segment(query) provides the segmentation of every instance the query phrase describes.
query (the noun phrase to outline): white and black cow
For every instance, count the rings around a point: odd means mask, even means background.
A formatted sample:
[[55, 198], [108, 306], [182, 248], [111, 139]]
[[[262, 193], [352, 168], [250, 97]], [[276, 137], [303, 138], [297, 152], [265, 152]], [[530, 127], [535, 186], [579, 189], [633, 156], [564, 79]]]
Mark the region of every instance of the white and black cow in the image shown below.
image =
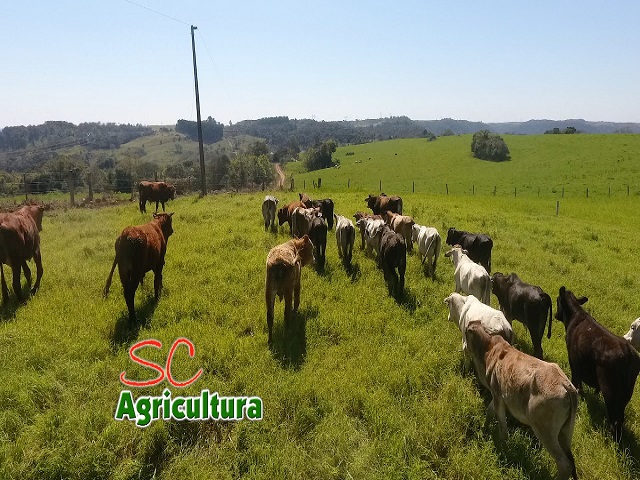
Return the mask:
[[277, 226], [275, 222], [276, 213], [277, 209], [277, 205], [279, 201], [276, 197], [270, 195], [266, 195], [264, 199], [262, 206], [262, 212], [265, 228], [265, 232], [271, 226], [272, 229], [277, 229]]
[[445, 253], [445, 257], [451, 257], [455, 269], [454, 275], [456, 286], [456, 292], [463, 292], [474, 296], [487, 305], [490, 305], [491, 285], [491, 279], [483, 266], [472, 261], [468, 256], [468, 252], [458, 245], [455, 245], [451, 250]]
[[491, 271], [491, 254], [493, 245], [493, 241], [488, 235], [480, 233], [473, 233], [456, 229], [453, 227], [448, 230], [446, 242], [449, 246], [459, 245], [468, 252], [469, 257], [475, 262], [481, 264], [489, 274]]
[[441, 249], [441, 238], [436, 228], [414, 224], [412, 227], [412, 240], [417, 243], [419, 255], [420, 255], [423, 266], [427, 260], [427, 274], [435, 278], [436, 265]]
[[336, 237], [338, 253], [339, 257], [343, 260], [344, 265], [350, 265], [352, 258], [355, 239], [355, 228], [351, 220], [343, 216], [336, 214], [334, 214]]

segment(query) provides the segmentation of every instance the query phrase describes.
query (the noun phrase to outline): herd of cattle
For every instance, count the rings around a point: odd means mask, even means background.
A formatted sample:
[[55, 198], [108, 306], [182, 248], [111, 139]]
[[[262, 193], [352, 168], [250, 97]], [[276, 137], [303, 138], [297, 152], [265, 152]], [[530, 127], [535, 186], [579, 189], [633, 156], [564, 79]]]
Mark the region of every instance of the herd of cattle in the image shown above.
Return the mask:
[[[625, 337], [615, 336], [594, 319], [582, 306], [587, 300], [562, 287], [559, 291], [555, 316], [565, 327], [571, 382], [557, 364], [543, 362], [542, 338], [548, 321], [548, 337], [551, 337], [552, 298], [539, 287], [525, 283], [515, 274], [490, 273], [493, 242], [489, 236], [449, 228], [446, 243], [452, 247], [444, 256], [452, 258], [456, 291], [443, 300], [449, 309], [449, 320], [457, 324], [461, 332], [465, 364], [474, 366], [480, 383], [490, 390], [492, 398], [489, 408], [498, 417], [500, 436], [506, 435], [506, 411], [529, 426], [557, 463], [558, 479], [577, 478], [571, 443], [579, 394], [584, 383], [602, 392], [609, 422], [616, 439], [621, 438], [625, 409], [631, 398], [640, 368], [640, 318], [634, 321]], [[427, 275], [434, 277], [442, 239], [435, 228], [418, 225], [411, 217], [402, 214], [402, 198], [383, 195], [364, 199], [372, 213], [355, 212], [356, 223], [335, 213], [332, 199], [314, 200], [300, 193], [299, 200], [277, 209], [278, 200], [270, 195], [264, 198], [262, 209], [265, 230], [288, 223], [292, 239], [271, 249], [268, 254], [265, 293], [269, 345], [272, 341], [275, 297], [285, 300], [284, 318], [286, 327], [294, 320], [300, 303], [301, 273], [304, 266], [315, 262], [321, 270], [325, 264], [327, 234], [334, 226], [339, 255], [347, 269], [351, 264], [357, 226], [362, 240], [361, 249], [376, 257], [392, 295], [399, 300], [403, 297], [407, 250], [411, 251], [415, 242]], [[159, 298], [168, 239], [173, 232], [172, 213], [155, 214], [149, 223], [125, 228], [115, 241], [115, 257], [103, 293], [107, 296], [117, 264], [131, 323], [136, 321], [134, 294], [147, 272], [153, 271], [155, 298]], [[20, 277], [22, 271], [31, 287], [31, 273], [26, 260], [35, 259], [37, 275], [32, 295], [39, 289], [43, 271], [40, 249], [40, 236], [44, 207], [30, 204], [10, 213], [0, 213], [0, 268], [3, 303], [9, 296], [1, 264], [8, 264], [13, 270], [13, 288], [18, 299], [23, 301]], [[140, 211], [148, 200], [163, 203], [175, 197], [175, 189], [161, 182], [140, 182]], [[511, 346], [515, 337], [510, 323], [517, 318], [529, 329], [535, 356], [526, 355]], [[491, 292], [499, 299], [500, 311], [489, 306]]]
[[[621, 439], [625, 409], [632, 396], [640, 364], [640, 318], [634, 321], [625, 337], [616, 336], [596, 321], [582, 306], [587, 301], [586, 297], [578, 298], [564, 287], [559, 289], [555, 318], [564, 324], [571, 377], [571, 382], [558, 365], [543, 361], [542, 339], [548, 321], [548, 338], [552, 327], [552, 299], [540, 287], [523, 282], [514, 272], [508, 275], [497, 272], [490, 276], [493, 243], [490, 236], [449, 228], [446, 243], [452, 247], [444, 255], [451, 258], [454, 268], [455, 291], [444, 300], [449, 310], [448, 320], [457, 324], [461, 332], [465, 365], [474, 365], [479, 382], [491, 392], [492, 400], [488, 409], [497, 416], [501, 438], [506, 435], [506, 410], [521, 422], [530, 426], [542, 445], [547, 449], [557, 464], [557, 479], [578, 478], [571, 448], [578, 398], [584, 383], [602, 393], [611, 430], [617, 440]], [[327, 234], [335, 219], [338, 253], [347, 268], [351, 263], [356, 226], [360, 232], [362, 243], [360, 248], [375, 256], [392, 295], [399, 301], [403, 296], [407, 251], [411, 251], [415, 241], [422, 263], [428, 260], [425, 274], [434, 276], [442, 240], [436, 228], [418, 225], [413, 218], [402, 214], [402, 198], [395, 196], [369, 196], [364, 200], [373, 213], [355, 212], [356, 223], [335, 213], [332, 199], [314, 200], [301, 193], [298, 200], [278, 209], [278, 198], [266, 196], [262, 205], [265, 230], [288, 223], [292, 239], [271, 249], [267, 256], [266, 297], [268, 340], [272, 344], [275, 296], [285, 300], [284, 315], [287, 328], [300, 306], [301, 268], [316, 261], [319, 268], [324, 268]], [[514, 349], [512, 320], [518, 320], [526, 326], [531, 335], [534, 357]], [[499, 310], [490, 307], [491, 292], [496, 296], [500, 306]]]

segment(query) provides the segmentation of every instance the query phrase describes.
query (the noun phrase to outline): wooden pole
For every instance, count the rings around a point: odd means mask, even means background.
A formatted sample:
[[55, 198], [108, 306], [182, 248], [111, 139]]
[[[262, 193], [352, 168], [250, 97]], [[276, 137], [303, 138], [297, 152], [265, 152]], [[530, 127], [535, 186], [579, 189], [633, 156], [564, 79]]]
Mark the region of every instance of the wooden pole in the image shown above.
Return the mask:
[[558, 216], [559, 212], [559, 203], [560, 205], [559, 199], [556, 203], [556, 216]]
[[28, 200], [28, 188], [26, 180], [26, 174], [23, 174], [23, 180], [25, 196], [25, 202], [29, 201]]
[[207, 192], [205, 170], [202, 127], [201, 120], [199, 94], [197, 71], [196, 56], [194, 32], [198, 27], [191, 25], [192, 48], [193, 60], [196, 105], [197, 123], [199, 146], [200, 167], [201, 173], [201, 196], [206, 196]]
[[586, 191], [586, 196], [588, 199], [589, 195], [589, 190], [587, 186]]
[[494, 197], [496, 195], [496, 191], [497, 187], [494, 185], [493, 193]]
[[475, 195], [475, 186], [473, 183], [472, 188], [472, 194]]
[[382, 192], [381, 183], [381, 179], [379, 182], [379, 191]]
[[448, 186], [448, 184], [445, 184], [446, 188], [446, 192], [448, 196], [449, 191]]
[[88, 175], [88, 187], [89, 191], [88, 196], [89, 201], [93, 201], [93, 191], [92, 176], [92, 172], [90, 171]]
[[350, 188], [350, 179], [348, 179], [348, 188]]
[[565, 191], [564, 187], [562, 187], [562, 198], [564, 198], [564, 191]]
[[412, 184], [412, 193], [415, 193], [415, 181], [413, 181]]
[[69, 184], [70, 198], [70, 202], [72, 206], [75, 205], [75, 173], [72, 169], [69, 172]]

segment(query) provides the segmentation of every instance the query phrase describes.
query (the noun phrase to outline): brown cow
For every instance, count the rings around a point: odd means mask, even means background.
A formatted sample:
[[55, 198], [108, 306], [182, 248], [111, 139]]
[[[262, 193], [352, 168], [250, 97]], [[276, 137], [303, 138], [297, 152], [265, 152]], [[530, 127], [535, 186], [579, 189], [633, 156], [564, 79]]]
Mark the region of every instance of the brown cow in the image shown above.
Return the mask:
[[162, 286], [162, 273], [168, 238], [173, 233], [172, 224], [172, 213], [153, 214], [153, 220], [146, 224], [137, 226], [130, 226], [124, 229], [115, 242], [115, 258], [104, 289], [103, 296], [107, 297], [111, 283], [114, 270], [117, 264], [124, 291], [124, 296], [128, 309], [130, 322], [136, 322], [136, 317], [134, 303], [135, 293], [146, 272], [154, 271], [154, 288], [156, 302], [159, 298], [160, 290]]
[[146, 202], [156, 202], [156, 207], [155, 211], [157, 214], [158, 208], [158, 203], [162, 203], [163, 213], [165, 210], [165, 203], [169, 200], [175, 199], [176, 190], [173, 185], [163, 182], [142, 181], [138, 184], [139, 198], [139, 207], [141, 213], [146, 213]]
[[280, 208], [277, 213], [279, 225], [281, 226], [288, 222], [290, 229], [290, 234], [293, 235], [292, 224], [292, 215], [296, 208], [305, 208], [305, 204], [300, 201], [294, 201]]
[[0, 271], [3, 302], [8, 300], [8, 292], [2, 264], [7, 264], [12, 268], [13, 276], [13, 287], [16, 295], [20, 301], [24, 301], [22, 294], [20, 279], [21, 268], [30, 287], [31, 284], [31, 272], [26, 261], [33, 258], [35, 262], [37, 271], [35, 284], [31, 290], [31, 294], [35, 294], [39, 288], [43, 272], [40, 248], [40, 238], [39, 233], [42, 229], [42, 222], [44, 207], [37, 205], [27, 205], [12, 213], [0, 214]]
[[265, 294], [267, 314], [268, 336], [268, 344], [272, 345], [272, 333], [274, 314], [274, 307], [276, 294], [281, 301], [284, 295], [285, 307], [284, 311], [285, 327], [289, 327], [291, 317], [297, 313], [300, 300], [300, 283], [302, 267], [314, 261], [313, 250], [313, 245], [308, 235], [304, 235], [301, 239], [292, 239], [271, 249], [267, 256], [266, 265], [267, 269]]
[[403, 203], [401, 197], [397, 196], [388, 196], [382, 193], [378, 196], [369, 195], [365, 200], [365, 201], [374, 214], [382, 214], [388, 210], [397, 213], [402, 214]]
[[404, 238], [408, 251], [412, 251], [412, 228], [415, 223], [412, 217], [399, 214], [390, 211], [386, 211], [383, 216], [386, 222], [393, 230]]

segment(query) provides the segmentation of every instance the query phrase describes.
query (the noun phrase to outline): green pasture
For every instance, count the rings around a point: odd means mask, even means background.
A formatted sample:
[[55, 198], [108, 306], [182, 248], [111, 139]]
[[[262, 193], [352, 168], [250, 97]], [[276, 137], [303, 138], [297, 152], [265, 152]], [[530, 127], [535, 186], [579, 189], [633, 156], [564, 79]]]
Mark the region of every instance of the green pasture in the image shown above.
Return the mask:
[[382, 191], [388, 194], [409, 193], [415, 189], [415, 193], [445, 193], [447, 184], [451, 195], [468, 195], [474, 195], [492, 196], [495, 188], [497, 196], [520, 196], [537, 197], [539, 192], [540, 197], [561, 198], [564, 187], [566, 197], [586, 197], [588, 188], [590, 197], [608, 197], [610, 188], [612, 197], [627, 195], [627, 185], [631, 195], [640, 193], [640, 185], [636, 182], [640, 174], [640, 135], [614, 134], [608, 135], [503, 135], [511, 153], [511, 161], [499, 163], [484, 161], [474, 158], [471, 153], [471, 135], [440, 137], [431, 143], [424, 139], [403, 139], [341, 147], [332, 156], [340, 161], [340, 167], [305, 173], [302, 162], [289, 163], [286, 167], [287, 177], [293, 176], [296, 189], [312, 189], [312, 181], [322, 178], [322, 188], [329, 191], [355, 190], [378, 193], [382, 179]]
[[[161, 300], [153, 302], [153, 277], [149, 273], [136, 297], [139, 325], [129, 325], [117, 272], [108, 300], [100, 295], [114, 256], [113, 241], [125, 226], [144, 223], [152, 216], [140, 214], [136, 202], [98, 209], [54, 209], [46, 212], [41, 233], [44, 274], [40, 291], [23, 306], [11, 300], [0, 312], [0, 479], [146, 479], [150, 478], [253, 479], [547, 479], [555, 476], [556, 465], [529, 429], [510, 419], [508, 441], [499, 442], [496, 422], [485, 419], [488, 398], [470, 373], [462, 373], [461, 337], [456, 325], [449, 323], [443, 299], [454, 289], [452, 264], [441, 255], [435, 280], [426, 279], [416, 253], [409, 255], [404, 302], [398, 303], [388, 296], [381, 271], [360, 251], [357, 237], [352, 270], [345, 270], [338, 260], [334, 231], [329, 234], [325, 272], [303, 269], [301, 304], [297, 323], [290, 333], [283, 330], [283, 303], [276, 303], [273, 348], [268, 348], [264, 296], [265, 257], [271, 247], [288, 239], [288, 230], [264, 232], [260, 210], [264, 193], [181, 197], [168, 203], [174, 217], [174, 235], [169, 239]], [[493, 267], [495, 271], [516, 272], [526, 281], [540, 285], [555, 298], [561, 285], [589, 298], [586, 308], [614, 333], [623, 334], [639, 313], [636, 235], [640, 218], [637, 197], [565, 198], [556, 217], [556, 198], [452, 195], [403, 192], [405, 212], [422, 224], [435, 226], [444, 237], [449, 226], [489, 233], [494, 239]], [[162, 352], [149, 348], [139, 353], [163, 366], [172, 341], [183, 336], [195, 342], [195, 358], [189, 359], [183, 346], [178, 351], [171, 370], [176, 378], [187, 379], [201, 366], [205, 372], [195, 384], [184, 389], [171, 388], [173, 395], [197, 395], [205, 388], [227, 396], [260, 396], [264, 402], [264, 420], [231, 423], [158, 421], [143, 429], [113, 419], [120, 390], [119, 373], [143, 380], [156, 374], [129, 361], [127, 350], [136, 340], [157, 339], [163, 343]], [[618, 446], [608, 434], [602, 397], [588, 388], [579, 405], [573, 447], [580, 479], [634, 479], [640, 476], [640, 393], [636, 391], [627, 411], [624, 441]], [[546, 359], [557, 363], [569, 374], [563, 327], [554, 320], [552, 339], [542, 340]], [[362, 191], [332, 193], [337, 212], [349, 216], [365, 207]], [[445, 150], [470, 143], [470, 137], [442, 138], [424, 148], [438, 158]], [[384, 148], [389, 156], [399, 146], [422, 142], [418, 140], [351, 147], [338, 151], [355, 150], [357, 158], [369, 158], [368, 148]], [[515, 171], [519, 153], [526, 150], [526, 138], [508, 137], [514, 161], [488, 168]], [[532, 352], [529, 334], [520, 323], [514, 323], [517, 348]], [[155, 387], [136, 389], [136, 394], [160, 395], [168, 382]], [[362, 168], [347, 158], [335, 175]], [[385, 192], [397, 194], [401, 185], [390, 174]], [[296, 192], [275, 192], [282, 203], [296, 199]], [[480, 162], [466, 157], [461, 152], [458, 162]]]

